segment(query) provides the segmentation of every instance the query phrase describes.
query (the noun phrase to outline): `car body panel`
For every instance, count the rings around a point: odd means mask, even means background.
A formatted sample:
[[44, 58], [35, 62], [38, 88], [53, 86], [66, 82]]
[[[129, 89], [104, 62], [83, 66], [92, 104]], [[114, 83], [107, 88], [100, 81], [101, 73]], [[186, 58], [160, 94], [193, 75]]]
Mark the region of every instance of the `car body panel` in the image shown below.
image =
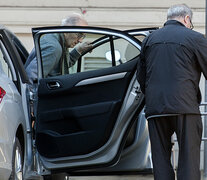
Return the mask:
[[[0, 155], [0, 169], [2, 167], [10, 169], [9, 175], [10, 175], [12, 166], [11, 162], [12, 158], [13, 146], [14, 138], [16, 135], [17, 129], [19, 126], [23, 126], [24, 114], [22, 114], [18, 112], [23, 112], [22, 106], [18, 103], [21, 103], [21, 97], [18, 92], [14, 92], [15, 88], [13, 86], [12, 88], [12, 83], [10, 84], [4, 85], [6, 84], [1, 84], [2, 82], [3, 80], [0, 78], [1, 83], [0, 84], [0, 86], [4, 88], [4, 89], [7, 93], [2, 101], [2, 103], [0, 109], [1, 113], [0, 118], [1, 123], [0, 138], [0, 148], [1, 146]], [[1, 175], [5, 175], [1, 173], [0, 178], [1, 180]], [[9, 110], [9, 116], [7, 112], [7, 111]], [[8, 83], [8, 78], [7, 81], [4, 83]], [[6, 77], [4, 77], [4, 81], [5, 80]]]
[[[0, 114], [1, 132], [0, 137], [1, 141], [0, 150], [3, 157], [0, 163], [0, 179], [5, 179], [7, 180], [10, 176], [12, 169], [12, 155], [15, 141], [16, 137], [20, 141], [22, 150], [23, 151], [24, 159], [28, 159], [28, 154], [26, 153], [27, 145], [27, 132], [32, 131], [27, 128], [28, 120], [28, 113], [24, 113], [28, 104], [23, 105], [25, 100], [25, 88], [21, 87], [24, 87], [28, 81], [27, 75], [24, 68], [23, 64], [28, 54], [26, 50], [16, 36], [5, 27], [0, 25], [0, 87], [5, 90], [6, 94], [0, 104]], [[23, 167], [28, 167], [29, 163], [25, 163]], [[32, 149], [32, 145], [28, 148]], [[27, 172], [25, 170], [24, 174]], [[32, 161], [30, 163], [34, 163]]]

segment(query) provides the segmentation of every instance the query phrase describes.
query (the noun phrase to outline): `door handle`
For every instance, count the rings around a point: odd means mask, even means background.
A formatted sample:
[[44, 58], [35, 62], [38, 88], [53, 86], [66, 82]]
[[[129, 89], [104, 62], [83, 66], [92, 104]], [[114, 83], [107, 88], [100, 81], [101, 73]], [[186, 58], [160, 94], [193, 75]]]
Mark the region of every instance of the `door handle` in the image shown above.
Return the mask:
[[61, 87], [60, 83], [56, 81], [52, 82], [54, 81], [50, 82], [48, 82], [47, 85], [49, 89], [56, 89]]

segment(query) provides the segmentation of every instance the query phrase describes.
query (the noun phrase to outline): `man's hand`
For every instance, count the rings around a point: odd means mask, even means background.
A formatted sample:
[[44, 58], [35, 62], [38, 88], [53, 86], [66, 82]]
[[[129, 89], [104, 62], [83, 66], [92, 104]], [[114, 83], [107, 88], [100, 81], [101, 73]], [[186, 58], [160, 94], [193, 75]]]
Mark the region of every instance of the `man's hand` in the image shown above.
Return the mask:
[[92, 49], [93, 45], [92, 46], [91, 42], [87, 41], [85, 42], [83, 42], [79, 44], [76, 48], [76, 50], [77, 50], [79, 54], [83, 54], [84, 52], [89, 50]]

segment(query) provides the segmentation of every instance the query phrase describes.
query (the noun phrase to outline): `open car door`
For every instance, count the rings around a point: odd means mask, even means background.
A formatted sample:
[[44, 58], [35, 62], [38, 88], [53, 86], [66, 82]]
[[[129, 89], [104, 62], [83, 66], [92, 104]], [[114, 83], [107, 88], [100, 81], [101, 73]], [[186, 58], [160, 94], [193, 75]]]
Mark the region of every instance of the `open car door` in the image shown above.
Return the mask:
[[[146, 134], [146, 125], [144, 117], [140, 118], [140, 114], [144, 105], [143, 96], [136, 78], [137, 62], [139, 57], [141, 42], [151, 29], [144, 29], [136, 31], [127, 32], [103, 28], [87, 27], [62, 27], [33, 28], [33, 33], [35, 44], [38, 71], [37, 94], [35, 141], [39, 159], [44, 168], [43, 172], [67, 172], [71, 173], [84, 171], [97, 172], [97, 169], [102, 170], [119, 162], [120, 157], [124, 150], [132, 146], [135, 142], [140, 145], [135, 147], [140, 153], [136, 154], [140, 158], [137, 164], [141, 164], [140, 169], [148, 167], [149, 141], [146, 137], [145, 141], [136, 139], [137, 134], [141, 135]], [[65, 43], [64, 35], [81, 35], [85, 37], [84, 41], [88, 41], [92, 43], [93, 47], [80, 55], [73, 65], [67, 67], [69, 71], [62, 71], [64, 58], [57, 62], [60, 69], [57, 74], [51, 73], [46, 73], [47, 68], [44, 61], [54, 57], [57, 53], [51, 57], [45, 56], [46, 47], [54, 48], [58, 44], [63, 51], [64, 49], [62, 43]], [[72, 58], [74, 51], [77, 51], [77, 45], [73, 48], [69, 48], [68, 56]], [[52, 45], [48, 45], [54, 37], [58, 41]], [[143, 128], [139, 125], [144, 123]], [[117, 171], [122, 169], [118, 167]]]

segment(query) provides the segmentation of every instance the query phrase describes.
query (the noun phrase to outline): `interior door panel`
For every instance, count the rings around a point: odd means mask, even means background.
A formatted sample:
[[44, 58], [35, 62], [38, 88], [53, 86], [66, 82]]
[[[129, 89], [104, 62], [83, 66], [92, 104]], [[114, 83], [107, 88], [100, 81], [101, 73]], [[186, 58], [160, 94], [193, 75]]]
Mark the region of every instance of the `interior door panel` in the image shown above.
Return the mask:
[[[36, 132], [36, 144], [39, 152], [43, 157], [54, 158], [86, 154], [96, 150], [105, 144], [109, 137], [112, 131], [122, 104], [131, 79], [135, 72], [137, 60], [136, 58], [128, 62], [118, 66], [104, 69], [61, 76], [52, 77], [40, 80], [38, 90], [38, 102]], [[50, 87], [50, 84], [55, 85], [55, 89]]]
[[[139, 58], [142, 38], [149, 33], [146, 29], [127, 32], [111, 29], [92, 27], [62, 27], [33, 28], [33, 33], [37, 59], [38, 78], [37, 81], [37, 95], [35, 91], [35, 102], [36, 106], [35, 111], [36, 122], [35, 135], [35, 142], [37, 149], [37, 158], [40, 159], [45, 169], [42, 170], [58, 172], [89, 171], [94, 171], [90, 168], [102, 168], [117, 164], [125, 151], [133, 145], [137, 133], [137, 129], [132, 132], [131, 128], [134, 122], [138, 122], [137, 117], [144, 106], [143, 99], [136, 77], [137, 62]], [[66, 61], [68, 56], [61, 56], [60, 63], [55, 64], [51, 72], [47, 73], [47, 65], [57, 56], [54, 54], [48, 59], [44, 52], [44, 42], [48, 37], [52, 37], [57, 40], [56, 37], [62, 37], [66, 34], [71, 35], [84, 34], [84, 41], [92, 42], [92, 48], [82, 53], [72, 66], [67, 67], [67, 63], [73, 61]], [[78, 45], [69, 49], [69, 57], [75, 57], [74, 51]], [[142, 139], [137, 142], [143, 147]], [[133, 138], [127, 138], [130, 132]], [[63, 67], [69, 68], [67, 73]], [[147, 144], [143, 150], [148, 149]], [[138, 159], [142, 155], [138, 153]], [[137, 158], [132, 158], [135, 162]], [[56, 42], [57, 44], [62, 42]]]

